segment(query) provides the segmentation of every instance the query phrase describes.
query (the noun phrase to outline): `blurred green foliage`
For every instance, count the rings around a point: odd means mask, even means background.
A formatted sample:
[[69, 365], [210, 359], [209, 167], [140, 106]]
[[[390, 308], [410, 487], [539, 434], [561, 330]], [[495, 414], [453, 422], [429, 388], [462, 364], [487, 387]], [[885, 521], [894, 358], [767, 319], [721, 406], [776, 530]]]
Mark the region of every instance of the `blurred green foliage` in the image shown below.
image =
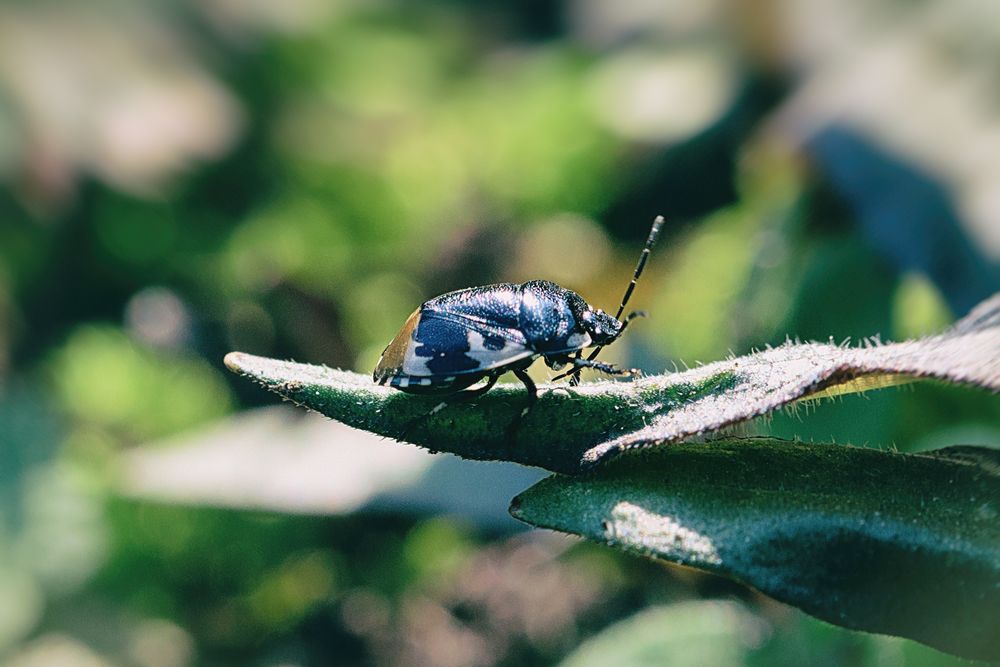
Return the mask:
[[[859, 636], [816, 624], [726, 582], [536, 535], [530, 537], [403, 507], [328, 517], [162, 505], [118, 498], [122, 457], [132, 449], [270, 400], [222, 371], [221, 356], [230, 349], [368, 371], [387, 340], [420, 301], [443, 291], [501, 280], [554, 278], [606, 309], [616, 304], [652, 214], [667, 214], [671, 225], [633, 302], [651, 313], [607, 357], [657, 371], [792, 338], [902, 337], [938, 329], [997, 286], [997, 245], [984, 190], [996, 165], [963, 138], [988, 136], [996, 117], [971, 93], [928, 130], [920, 113], [942, 94], [937, 73], [967, 72], [973, 81], [996, 54], [987, 0], [960, 7], [931, 2], [941, 13], [888, 0], [855, 21], [832, 21], [819, 10], [773, 20], [726, 2], [666, 10], [578, 1], [534, 3], [258, 3], [206, 2], [0, 3], [0, 661], [16, 665], [368, 664], [550, 664], [608, 625], [650, 605], [703, 604], [689, 599], [729, 597], [789, 655], [819, 664], [944, 664], [948, 660], [904, 642]], [[920, 387], [908, 393], [844, 399], [808, 417], [777, 416], [771, 427], [777, 434], [912, 449], [944, 444], [997, 444], [997, 401], [956, 388]], [[846, 122], [873, 150], [861, 157], [816, 149], [800, 128], [838, 122], [795, 100], [838, 56], [795, 52], [825, 26], [867, 25], [882, 31], [886, 15], [912, 56], [899, 73], [906, 115], [880, 97]], [[952, 183], [955, 205], [912, 234], [879, 222], [917, 219], [897, 211], [923, 187], [864, 169], [888, 154], [904, 166]], [[944, 145], [927, 145], [944, 126], [965, 131]], [[869, 179], [859, 191], [841, 177], [841, 164]], [[909, 134], [878, 120], [907, 116]], [[852, 45], [857, 72], [876, 71]], [[965, 267], [977, 280], [945, 281]]]

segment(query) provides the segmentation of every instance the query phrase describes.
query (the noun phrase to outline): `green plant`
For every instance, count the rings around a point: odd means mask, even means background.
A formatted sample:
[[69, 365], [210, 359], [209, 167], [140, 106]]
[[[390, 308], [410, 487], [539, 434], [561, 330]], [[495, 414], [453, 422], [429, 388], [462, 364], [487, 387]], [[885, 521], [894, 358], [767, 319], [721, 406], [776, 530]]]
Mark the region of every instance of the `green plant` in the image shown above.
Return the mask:
[[548, 387], [511, 442], [505, 429], [525, 404], [521, 387], [500, 387], [470, 404], [455, 404], [427, 417], [438, 399], [414, 397], [374, 385], [368, 376], [232, 352], [225, 364], [287, 399], [358, 428], [395, 438], [404, 432], [416, 444], [470, 458], [506, 460], [542, 467], [556, 473], [513, 499], [512, 514], [527, 523], [581, 535], [626, 550], [730, 576], [831, 623], [854, 629], [904, 636], [967, 658], [1000, 659], [1000, 501], [1000, 457], [994, 449], [951, 447], [920, 455], [845, 446], [726, 436], [725, 429], [797, 403], [927, 378], [1000, 392], [1000, 295], [995, 295], [943, 334], [901, 343], [866, 341], [861, 347], [790, 342], [782, 346], [684, 371], [624, 383], [600, 382], [574, 387]]

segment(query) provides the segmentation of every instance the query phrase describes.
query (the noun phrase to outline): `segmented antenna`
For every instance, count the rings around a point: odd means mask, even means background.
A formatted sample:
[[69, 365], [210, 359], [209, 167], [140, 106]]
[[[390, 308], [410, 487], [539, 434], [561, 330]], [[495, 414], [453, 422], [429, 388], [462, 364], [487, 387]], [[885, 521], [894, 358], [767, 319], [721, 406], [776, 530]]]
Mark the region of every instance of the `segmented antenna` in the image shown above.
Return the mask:
[[654, 220], [644, 247], [641, 253], [632, 278], [624, 294], [619, 308], [614, 319], [620, 320], [627, 304], [631, 297], [638, 280], [642, 273], [652, 249], [656, 242], [661, 228], [665, 221], [663, 216], [659, 215]]
[[[627, 304], [631, 297], [637, 282], [643, 271], [651, 251], [657, 240], [661, 228], [665, 221], [663, 215], [658, 215], [654, 220], [644, 247], [641, 253], [632, 278], [624, 294], [619, 308], [614, 319], [620, 320]], [[575, 385], [579, 383], [581, 367], [577, 368], [559, 377], [570, 376], [570, 384]], [[586, 357], [586, 361], [593, 361], [604, 347], [599, 345]], [[632, 318], [631, 314], [623, 323], [622, 332]]]

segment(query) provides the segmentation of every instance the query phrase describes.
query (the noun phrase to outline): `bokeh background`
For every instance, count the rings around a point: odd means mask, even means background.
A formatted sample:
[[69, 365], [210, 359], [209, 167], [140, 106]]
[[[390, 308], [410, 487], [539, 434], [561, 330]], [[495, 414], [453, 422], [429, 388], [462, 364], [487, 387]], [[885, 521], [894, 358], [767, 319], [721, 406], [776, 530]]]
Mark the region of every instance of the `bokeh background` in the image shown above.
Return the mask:
[[[444, 291], [503, 280], [552, 279], [608, 310], [616, 306], [653, 215], [670, 220], [632, 305], [650, 311], [606, 359], [661, 372], [792, 339], [899, 339], [940, 330], [1000, 287], [1000, 8], [994, 0], [781, 1], [542, 0], [538, 2], [253, 0], [40, 1], [0, 3], [0, 663], [23, 667], [386, 664], [485, 665], [620, 662], [622, 649], [648, 664], [938, 665], [953, 660], [912, 642], [838, 630], [725, 580], [622, 555], [566, 537], [523, 529], [505, 514], [508, 499], [541, 474], [514, 466], [464, 462], [389, 443], [299, 413], [223, 370], [221, 358], [233, 349], [370, 372], [382, 348], [418, 303]], [[1000, 413], [996, 400], [969, 390], [922, 384], [821, 405], [753, 427], [776, 435], [907, 450], [1000, 442]]]

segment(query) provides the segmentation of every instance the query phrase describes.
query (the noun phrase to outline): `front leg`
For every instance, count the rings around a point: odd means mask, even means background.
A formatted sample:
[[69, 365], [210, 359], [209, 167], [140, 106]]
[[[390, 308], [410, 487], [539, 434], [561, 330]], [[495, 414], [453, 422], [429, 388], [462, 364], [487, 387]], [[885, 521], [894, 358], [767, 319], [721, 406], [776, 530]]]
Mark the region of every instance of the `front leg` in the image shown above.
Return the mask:
[[604, 373], [610, 375], [634, 377], [643, 375], [641, 370], [633, 368], [631, 369], [621, 369], [613, 365], [588, 359], [581, 358], [579, 354], [577, 356], [571, 357], [567, 360], [573, 365], [572, 369], [553, 378], [553, 381], [557, 381], [566, 377], [570, 377], [570, 385], [575, 386], [579, 384], [581, 371], [585, 368], [590, 368]]
[[575, 367], [570, 373], [574, 378], [578, 378], [580, 371], [584, 368], [590, 368], [609, 375], [632, 377], [643, 375], [641, 370], [633, 368], [631, 369], [622, 369], [607, 363], [577, 357], [570, 360]]
[[582, 360], [582, 350], [579, 350], [569, 361], [575, 365], [569, 375], [570, 377], [569, 382], [570, 386], [577, 386], [580, 382], [580, 368], [575, 363]]

